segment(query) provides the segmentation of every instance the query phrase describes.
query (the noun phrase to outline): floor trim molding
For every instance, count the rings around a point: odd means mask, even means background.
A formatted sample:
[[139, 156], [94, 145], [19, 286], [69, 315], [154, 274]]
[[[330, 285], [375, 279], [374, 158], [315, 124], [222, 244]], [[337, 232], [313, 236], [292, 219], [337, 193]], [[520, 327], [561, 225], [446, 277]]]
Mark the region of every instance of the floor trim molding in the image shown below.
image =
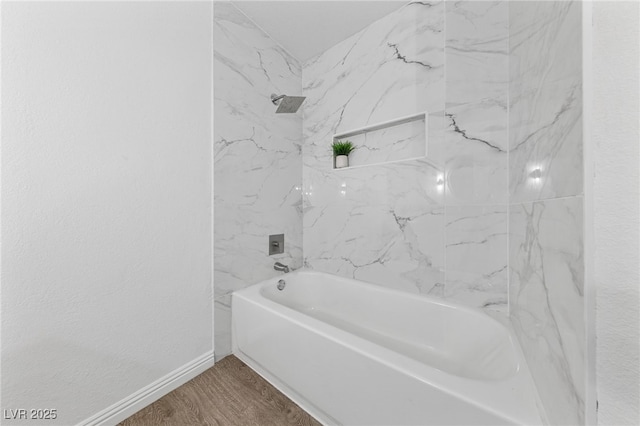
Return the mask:
[[146, 406], [172, 391], [213, 366], [215, 361], [213, 350], [204, 354], [136, 392], [89, 418], [79, 423], [77, 426], [103, 426], [114, 425], [124, 420]]

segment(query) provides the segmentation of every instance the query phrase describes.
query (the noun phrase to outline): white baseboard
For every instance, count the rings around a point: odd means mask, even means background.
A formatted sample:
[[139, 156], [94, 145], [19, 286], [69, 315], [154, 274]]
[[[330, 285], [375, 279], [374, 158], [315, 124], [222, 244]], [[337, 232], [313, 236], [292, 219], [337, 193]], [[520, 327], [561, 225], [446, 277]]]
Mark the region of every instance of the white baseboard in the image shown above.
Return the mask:
[[214, 352], [208, 352], [136, 392], [89, 418], [79, 423], [77, 426], [108, 426], [115, 425], [193, 378], [210, 368], [214, 365]]

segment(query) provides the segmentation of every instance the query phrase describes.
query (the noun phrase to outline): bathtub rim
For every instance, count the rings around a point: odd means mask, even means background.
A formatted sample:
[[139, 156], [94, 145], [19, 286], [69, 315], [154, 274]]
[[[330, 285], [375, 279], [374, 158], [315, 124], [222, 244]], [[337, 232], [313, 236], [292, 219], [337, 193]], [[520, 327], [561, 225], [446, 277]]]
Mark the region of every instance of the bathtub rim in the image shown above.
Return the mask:
[[[254, 292], [260, 292], [263, 288], [272, 283], [276, 284], [279, 279], [285, 279], [294, 275], [294, 277], [307, 275], [314, 276], [329, 276], [333, 279], [348, 282], [352, 285], [358, 286], [362, 288], [373, 287], [379, 292], [387, 294], [400, 294], [405, 297], [420, 301], [428, 301], [433, 304], [465, 312], [472, 315], [477, 315], [490, 322], [497, 324], [502, 328], [506, 329], [510, 337], [514, 337], [511, 327], [511, 324], [503, 322], [488, 314], [480, 308], [470, 306], [426, 294], [418, 294], [383, 286], [379, 284], [362, 281], [356, 279], [344, 277], [322, 272], [307, 268], [300, 268], [290, 273], [284, 274], [276, 277], [261, 281], [243, 289], [234, 291], [240, 293], [250, 289]], [[279, 306], [283, 306], [294, 311], [296, 310], [275, 302]], [[271, 301], [271, 300], [261, 294], [259, 296]], [[517, 340], [512, 341], [517, 342]]]
[[[517, 347], [519, 343], [510, 327], [481, 309], [430, 296], [392, 289], [380, 285], [310, 270], [302, 270], [263, 281], [256, 291], [263, 297], [284, 307], [333, 325], [339, 329], [358, 336], [435, 368], [448, 374], [480, 381], [504, 381], [518, 374], [523, 360], [519, 355]], [[335, 303], [340, 303], [342, 308], [351, 309], [356, 313], [369, 308], [364, 305], [359, 305], [360, 300], [353, 299], [354, 294], [360, 290], [374, 295], [372, 301], [378, 304], [382, 300], [400, 298], [403, 304], [411, 304], [413, 310], [417, 306], [429, 306], [430, 313], [424, 318], [439, 327], [445, 327], [446, 331], [444, 335], [466, 337], [471, 337], [465, 341], [470, 344], [474, 334], [469, 334], [466, 327], [480, 326], [479, 332], [489, 340], [477, 341], [468, 346], [452, 347], [450, 339], [424, 335], [412, 325], [408, 334], [402, 332], [406, 327], [393, 319], [389, 321], [400, 325], [398, 343], [406, 342], [410, 345], [423, 339], [430, 346], [441, 348], [451, 355], [450, 364], [445, 361], [439, 366], [426, 360], [418, 358], [386, 344], [364, 336], [353, 330], [335, 325], [300, 309], [306, 307], [331, 310], [330, 306]], [[467, 356], [462, 355], [465, 359], [457, 359], [463, 353], [473, 354], [490, 351], [497, 346], [503, 346], [502, 362], [493, 366], [501, 366], [497, 372], [473, 363], [483, 357]], [[333, 281], [331, 291], [338, 293], [342, 287], [349, 287], [348, 304], [344, 305], [336, 299], [335, 294], [327, 297], [327, 293], [322, 290], [318, 300], [314, 298], [328, 279]], [[287, 278], [288, 274], [292, 278], [295, 290], [293, 298], [287, 295], [287, 288], [282, 291], [276, 291], [276, 283]], [[442, 320], [452, 315], [461, 320], [462, 327]], [[313, 287], [310, 293], [298, 289], [305, 286], [308, 276]], [[302, 300], [295, 295], [295, 291], [302, 291]], [[395, 339], [394, 333], [386, 333], [391, 339]], [[377, 325], [373, 324], [368, 329], [375, 330]], [[378, 317], [373, 320], [378, 324]], [[384, 315], [391, 314], [385, 310]], [[277, 300], [282, 296], [285, 300]], [[359, 322], [350, 321], [355, 324]]]

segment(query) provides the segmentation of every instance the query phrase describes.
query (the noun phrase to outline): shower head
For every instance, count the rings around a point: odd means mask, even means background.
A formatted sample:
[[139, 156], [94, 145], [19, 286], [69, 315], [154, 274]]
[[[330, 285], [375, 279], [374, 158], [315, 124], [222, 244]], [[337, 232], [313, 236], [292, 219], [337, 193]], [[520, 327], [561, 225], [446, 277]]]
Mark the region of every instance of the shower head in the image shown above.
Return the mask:
[[271, 99], [273, 104], [278, 106], [276, 113], [293, 113], [297, 112], [306, 97], [281, 95], [272, 94]]

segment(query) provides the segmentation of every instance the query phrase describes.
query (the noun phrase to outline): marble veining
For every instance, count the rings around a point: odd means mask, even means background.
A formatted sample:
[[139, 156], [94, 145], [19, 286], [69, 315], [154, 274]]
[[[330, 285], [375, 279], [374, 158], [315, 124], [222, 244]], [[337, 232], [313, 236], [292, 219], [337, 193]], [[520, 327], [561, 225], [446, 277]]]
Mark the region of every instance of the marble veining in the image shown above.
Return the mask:
[[[268, 98], [272, 93], [301, 94], [301, 68], [297, 61], [281, 48], [230, 3], [216, 2], [214, 6], [214, 74], [215, 78], [214, 101], [215, 120], [214, 151], [214, 218], [215, 222], [214, 251], [215, 341], [216, 354], [218, 358], [230, 353], [230, 293], [278, 274], [272, 267], [276, 259], [295, 268], [302, 266], [302, 237], [301, 114], [275, 114], [275, 107]], [[267, 248], [268, 234], [285, 233], [285, 254], [269, 257]]]
[[535, 381], [547, 415], [552, 424], [584, 424], [585, 387], [584, 370], [585, 360], [583, 283], [584, 279], [582, 197], [571, 197], [562, 199], [547, 200], [511, 206], [510, 219], [510, 283], [511, 317]]
[[332, 134], [429, 110], [430, 151], [436, 137], [440, 136], [442, 125], [444, 89], [443, 20], [444, 7], [441, 1], [430, 4], [411, 3], [385, 17], [304, 64], [303, 88], [307, 101], [304, 112], [305, 149], [305, 157], [331, 156], [326, 147]]
[[[314, 269], [337, 274], [417, 293], [428, 293], [434, 286], [443, 284], [444, 211], [441, 203], [443, 190], [438, 189], [438, 178], [442, 172], [425, 160], [413, 160], [405, 162], [353, 169], [342, 170], [338, 173], [308, 170], [306, 176], [313, 176], [315, 181], [323, 184], [305, 186], [305, 236], [304, 240], [306, 265]], [[393, 197], [389, 195], [390, 188], [394, 188]]]
[[585, 416], [584, 270], [582, 178], [583, 174], [581, 8], [580, 1], [561, 2], [511, 2], [510, 7], [510, 66], [509, 153], [510, 211], [509, 215], [510, 261], [510, 316], [536, 383], [546, 414], [551, 424], [584, 424]]
[[446, 104], [445, 123], [447, 198], [447, 205], [493, 204], [506, 205], [508, 198], [508, 173], [507, 106], [508, 92], [509, 24], [508, 1], [459, 1], [447, 2], [446, 21]]
[[[392, 287], [400, 290], [455, 300], [504, 317], [508, 311], [524, 350], [550, 422], [560, 424], [584, 423], [583, 261], [582, 234], [582, 176], [580, 6], [576, 2], [422, 1], [409, 3], [301, 66], [230, 4], [216, 3], [215, 18], [215, 174], [215, 221], [215, 252], [216, 352], [219, 357], [230, 348], [230, 292], [277, 274], [271, 269], [274, 260]], [[358, 147], [350, 159], [355, 168], [334, 170], [330, 146], [334, 134], [428, 110], [428, 135], [424, 135], [424, 123], [417, 122], [350, 138]], [[300, 114], [276, 115], [268, 97], [272, 93], [299, 94], [307, 97]], [[288, 244], [284, 256], [266, 257], [266, 234], [285, 232]]]
[[582, 88], [581, 9], [580, 2], [562, 2], [520, 2], [511, 6], [510, 19], [511, 27], [510, 96], [510, 190], [512, 203], [542, 199], [582, 195]]
[[[502, 1], [484, 2], [412, 2], [303, 65], [303, 91], [308, 100], [304, 110], [303, 136], [304, 256], [306, 266], [422, 294], [430, 294], [505, 313], [507, 306], [507, 252], [508, 152], [507, 123], [509, 32], [507, 3]], [[332, 134], [423, 111], [428, 111], [428, 140], [425, 157], [391, 164], [383, 163], [422, 156], [418, 123], [352, 138], [357, 147], [350, 159], [352, 165], [375, 164], [351, 170], [334, 171], [329, 145]]]
[[508, 1], [456, 1], [446, 3], [446, 102], [445, 121], [446, 231], [446, 264], [444, 297], [506, 315], [508, 309], [507, 266], [508, 253], [507, 240], [508, 167], [508, 120], [507, 114], [508, 92], [509, 26]]
[[446, 275], [445, 296], [471, 305], [500, 311], [506, 313], [508, 300], [507, 289], [507, 206], [446, 206]]
[[[304, 256], [306, 265], [315, 269], [417, 293], [441, 293], [444, 286], [444, 172], [441, 161], [444, 108], [444, 5], [442, 1], [409, 3], [303, 65], [303, 93], [308, 98], [304, 110], [303, 136]], [[330, 146], [334, 134], [424, 111], [428, 111], [428, 145], [425, 159], [424, 122], [419, 121], [374, 132], [350, 139], [357, 147], [350, 159], [352, 165], [374, 164], [352, 169], [333, 170]]]

